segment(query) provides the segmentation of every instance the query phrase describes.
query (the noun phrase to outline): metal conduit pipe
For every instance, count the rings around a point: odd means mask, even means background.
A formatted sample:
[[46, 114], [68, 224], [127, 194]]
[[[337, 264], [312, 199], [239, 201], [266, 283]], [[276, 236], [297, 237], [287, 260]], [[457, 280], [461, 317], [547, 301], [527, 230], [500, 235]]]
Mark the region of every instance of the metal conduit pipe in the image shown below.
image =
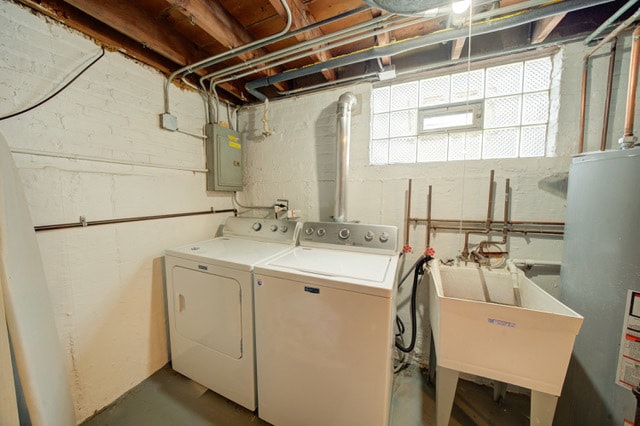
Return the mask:
[[277, 37], [286, 34], [292, 25], [292, 14], [286, 0], [280, 0], [287, 14], [287, 21], [285, 27], [279, 32], [271, 36], [235, 48], [228, 51], [205, 59], [190, 65], [183, 67], [171, 74], [168, 78], [164, 89], [165, 113], [170, 114], [169, 97], [169, 87], [173, 79], [178, 75], [184, 73], [188, 74], [221, 61], [228, 59], [238, 54], [245, 53], [265, 45]]
[[288, 96], [310, 91], [329, 87], [340, 86], [340, 85], [352, 83], [356, 81], [364, 81], [368, 80], [377, 79], [378, 72], [371, 72], [364, 74], [335, 80], [295, 89], [284, 91], [277, 91], [278, 95]]
[[[246, 90], [253, 96], [262, 101], [267, 98], [257, 89], [277, 83], [290, 80], [319, 72], [324, 69], [334, 68], [386, 56], [393, 56], [419, 48], [468, 36], [469, 29], [464, 27], [441, 31], [420, 37], [405, 40], [389, 45], [374, 47], [348, 55], [346, 55], [300, 69], [288, 71], [284, 73], [255, 80], [246, 84]], [[472, 24], [473, 36], [482, 35], [529, 23], [555, 15], [574, 11], [611, 2], [612, 0], [567, 0], [565, 1], [545, 4], [526, 13], [515, 14]]]
[[[319, 53], [344, 45], [368, 38], [383, 33], [413, 25], [427, 19], [425, 18], [420, 18], [413, 21], [405, 22], [386, 28], [366, 32], [365, 34], [347, 39], [328, 45], [318, 48], [268, 64], [262, 66], [224, 79], [215, 81], [211, 80], [210, 92], [218, 99], [215, 89], [218, 85], [226, 82], [233, 81], [264, 70], [290, 62], [307, 57], [312, 54]], [[229, 75], [230, 71], [216, 73], [220, 76]], [[260, 57], [258, 61], [263, 64], [265, 57]], [[313, 44], [319, 44], [314, 39]], [[247, 68], [244, 63], [242, 68]]]
[[630, 0], [624, 5], [619, 9], [610, 17], [604, 22], [584, 40], [584, 44], [588, 45], [596, 38], [610, 25], [639, 0]]
[[[439, 9], [437, 14], [433, 16], [417, 18], [413, 20], [404, 22], [385, 28], [378, 29], [360, 36], [351, 38], [304, 53], [274, 63], [266, 64], [265, 60], [276, 60], [284, 57], [289, 53], [296, 53], [308, 48], [316, 47], [326, 43], [338, 40], [348, 35], [353, 35], [371, 28], [375, 28], [377, 23], [387, 19], [390, 15], [383, 15], [375, 19], [316, 39], [301, 43], [261, 57], [201, 77], [200, 83], [204, 90], [204, 80], [217, 78], [232, 74], [233, 72], [247, 69], [255, 64], [265, 64], [259, 68], [215, 82], [211, 82], [210, 91], [217, 98], [215, 87], [220, 84], [238, 79], [279, 65], [306, 57], [312, 54], [322, 52], [380, 34], [385, 33], [430, 20], [440, 15], [441, 10]], [[473, 20], [485, 19], [500, 14], [511, 13], [519, 7], [523, 10], [527, 7], [533, 7], [546, 3], [546, 0], [532, 0], [518, 5], [494, 10], [480, 14]], [[408, 19], [404, 15], [392, 19], [386, 24], [391, 24]], [[451, 8], [447, 7], [442, 9], [449, 14]]]
[[[390, 19], [390, 23], [395, 23], [410, 18], [404, 17], [395, 17], [392, 15], [382, 15], [373, 19], [322, 36], [293, 45], [265, 55], [244, 62], [221, 70], [215, 71], [200, 78], [200, 85], [204, 88], [204, 80], [225, 76], [237, 71], [242, 71], [256, 64], [262, 64], [270, 60], [276, 60], [286, 56], [288, 54], [294, 54], [308, 48], [312, 48], [335, 40], [375, 28], [380, 23]], [[421, 22], [426, 19], [412, 20], [413, 24]], [[309, 53], [316, 53], [319, 51], [315, 50]], [[370, 38], [373, 35], [369, 33]]]
[[[392, 23], [405, 20], [405, 21], [390, 27], [370, 31], [377, 25], [372, 24], [373, 20], [358, 25], [354, 27], [329, 34], [326, 38], [322, 37], [298, 44], [282, 50], [247, 62], [228, 69], [210, 74], [201, 78], [200, 83], [204, 88], [204, 79], [210, 78], [210, 91], [218, 102], [218, 97], [215, 88], [220, 84], [227, 82], [236, 80], [267, 69], [300, 59], [338, 47], [377, 35], [416, 24], [428, 20], [427, 18], [420, 18], [410, 21], [406, 21], [406, 17], [396, 17], [389, 22]], [[362, 35], [350, 38], [320, 47], [264, 65], [258, 68], [246, 71], [221, 80], [213, 81], [214, 77], [222, 77], [231, 74], [235, 71], [241, 69], [249, 69], [252, 65], [260, 63], [263, 65], [265, 60], [282, 58], [288, 53], [294, 54], [303, 51], [307, 48], [311, 49], [315, 46], [319, 46], [329, 41], [334, 41], [342, 38], [346, 35], [352, 35], [363, 31], [366, 31]], [[384, 15], [378, 18], [388, 18]]]
[[605, 44], [612, 40], [614, 38], [622, 31], [632, 24], [640, 15], [640, 9], [639, 9], [623, 22], [604, 38], [583, 57], [583, 69], [581, 91], [580, 122], [580, 130], [578, 144], [578, 153], [582, 153], [584, 149], [584, 134], [585, 126], [586, 104], [586, 93], [588, 74], [588, 59]]
[[333, 220], [336, 222], [346, 222], [346, 200], [349, 159], [350, 136], [351, 116], [352, 109], [357, 103], [356, 96], [350, 92], [346, 92], [339, 97], [337, 108], [337, 162], [336, 167], [337, 171], [336, 180], [336, 188], [334, 202], [334, 215]]

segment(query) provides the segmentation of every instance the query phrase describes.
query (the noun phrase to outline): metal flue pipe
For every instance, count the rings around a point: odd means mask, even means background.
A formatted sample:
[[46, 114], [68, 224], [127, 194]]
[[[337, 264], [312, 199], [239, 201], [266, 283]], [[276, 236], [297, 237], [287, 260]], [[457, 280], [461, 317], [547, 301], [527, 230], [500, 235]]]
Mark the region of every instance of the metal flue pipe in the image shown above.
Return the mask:
[[346, 222], [346, 199], [349, 159], [351, 116], [352, 109], [357, 105], [356, 96], [350, 92], [346, 92], [339, 97], [337, 108], [337, 144], [336, 148], [337, 154], [336, 170], [337, 169], [333, 220], [336, 222]]

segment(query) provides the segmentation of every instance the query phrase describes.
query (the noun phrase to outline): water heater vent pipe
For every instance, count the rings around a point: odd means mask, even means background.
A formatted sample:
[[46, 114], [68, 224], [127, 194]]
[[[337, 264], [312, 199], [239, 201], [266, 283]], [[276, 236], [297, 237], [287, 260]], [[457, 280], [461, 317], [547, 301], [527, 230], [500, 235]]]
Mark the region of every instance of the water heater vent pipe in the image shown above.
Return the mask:
[[356, 96], [350, 92], [346, 92], [339, 97], [337, 108], [337, 147], [336, 145], [337, 157], [336, 167], [337, 171], [333, 221], [338, 222], [346, 222], [346, 189], [348, 176], [351, 116], [352, 109], [356, 106], [357, 102]]

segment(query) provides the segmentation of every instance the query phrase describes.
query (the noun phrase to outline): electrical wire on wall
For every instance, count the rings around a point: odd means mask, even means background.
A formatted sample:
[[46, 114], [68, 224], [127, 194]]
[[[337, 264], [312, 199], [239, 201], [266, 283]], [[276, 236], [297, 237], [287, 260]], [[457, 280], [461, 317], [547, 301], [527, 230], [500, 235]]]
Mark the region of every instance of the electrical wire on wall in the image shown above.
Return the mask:
[[105, 52], [104, 48], [101, 48], [99, 55], [93, 59], [66, 83], [52, 93], [36, 103], [35, 104], [24, 109], [16, 112], [1, 116], [0, 117], [0, 121], [15, 117], [30, 111], [42, 105], [50, 100], [56, 96], [64, 90], [76, 80], [84, 73], [89, 69], [104, 56]]

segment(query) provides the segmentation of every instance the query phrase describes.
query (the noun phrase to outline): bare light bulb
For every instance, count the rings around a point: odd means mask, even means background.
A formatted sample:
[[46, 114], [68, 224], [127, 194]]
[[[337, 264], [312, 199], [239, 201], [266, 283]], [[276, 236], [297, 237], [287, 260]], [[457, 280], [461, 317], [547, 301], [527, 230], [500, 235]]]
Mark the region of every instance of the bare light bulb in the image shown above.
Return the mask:
[[453, 13], [457, 14], [461, 14], [465, 12], [470, 6], [471, 2], [471, 0], [460, 0], [458, 1], [454, 1], [451, 5], [451, 6]]

